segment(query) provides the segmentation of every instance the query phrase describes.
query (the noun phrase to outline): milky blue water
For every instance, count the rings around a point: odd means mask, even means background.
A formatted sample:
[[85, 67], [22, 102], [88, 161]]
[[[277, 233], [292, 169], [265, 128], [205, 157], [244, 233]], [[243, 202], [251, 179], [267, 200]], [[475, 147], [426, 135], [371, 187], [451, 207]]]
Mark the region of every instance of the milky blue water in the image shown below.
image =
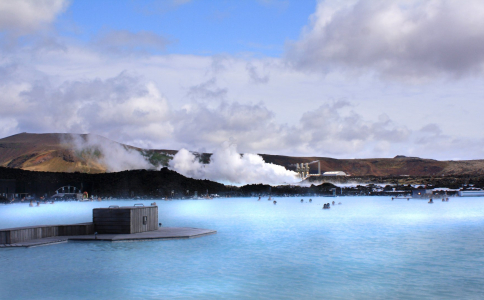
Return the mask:
[[[421, 200], [392, 200], [387, 197], [363, 197], [313, 198], [313, 203], [300, 203], [300, 198], [277, 198], [277, 206], [266, 200], [258, 201], [253, 198], [177, 201], [158, 201], [159, 217], [164, 226], [177, 227], [194, 227], [218, 230], [217, 234], [194, 239], [127, 242], [73, 242], [32, 248], [0, 249], [0, 299], [483, 299], [484, 292], [484, 198], [450, 198], [450, 202], [429, 204]], [[133, 205], [135, 201], [112, 201], [108, 202], [69, 202], [30, 208], [27, 204], [0, 205], [0, 228], [47, 224], [65, 224], [92, 221], [92, 208], [113, 205]], [[322, 211], [322, 204], [334, 200], [343, 204]], [[143, 201], [147, 206], [151, 201]]]

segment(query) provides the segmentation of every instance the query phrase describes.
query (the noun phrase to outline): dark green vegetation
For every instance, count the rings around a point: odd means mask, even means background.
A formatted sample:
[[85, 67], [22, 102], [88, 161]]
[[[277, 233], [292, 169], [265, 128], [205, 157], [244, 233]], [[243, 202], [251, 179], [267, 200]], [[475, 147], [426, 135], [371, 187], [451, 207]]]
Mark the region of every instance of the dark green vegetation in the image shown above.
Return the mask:
[[[132, 198], [136, 197], [147, 198], [189, 198], [194, 196], [196, 191], [199, 197], [216, 194], [223, 197], [266, 196], [270, 195], [275, 196], [329, 196], [334, 194], [341, 195], [393, 195], [393, 189], [410, 192], [414, 188], [410, 185], [418, 185], [426, 188], [445, 187], [458, 189], [463, 186], [484, 187], [484, 176], [475, 176], [413, 177], [404, 177], [400, 176], [386, 177], [369, 176], [365, 177], [344, 177], [324, 178], [333, 182], [315, 183], [306, 186], [292, 185], [273, 186], [262, 184], [253, 184], [240, 187], [228, 186], [207, 180], [199, 180], [188, 178], [166, 168], [159, 170], [139, 170], [111, 173], [89, 174], [76, 172], [71, 173], [23, 171], [19, 169], [0, 167], [0, 178], [5, 182], [9, 180], [15, 180], [15, 193], [29, 194], [38, 198], [43, 195], [52, 196], [57, 188], [64, 186], [74, 186], [93, 195], [103, 197]], [[361, 184], [355, 187], [338, 187], [333, 184]], [[383, 190], [377, 193], [373, 192], [372, 188], [386, 184]], [[0, 202], [5, 201], [2, 196]], [[0, 189], [0, 194], [5, 192]], [[10, 188], [10, 193], [14, 192]]]
[[193, 192], [197, 191], [199, 195], [206, 194], [207, 190], [211, 193], [225, 193], [231, 190], [222, 184], [206, 180], [198, 180], [185, 177], [173, 171], [163, 168], [159, 171], [137, 170], [112, 173], [89, 174], [76, 172], [74, 173], [42, 172], [26, 171], [18, 169], [0, 167], [0, 179], [14, 179], [16, 187], [15, 193], [24, 193], [33, 194], [40, 196], [46, 194], [50, 196], [54, 194], [55, 190], [63, 186], [74, 186], [88, 193], [103, 197], [119, 197], [130, 198], [138, 196], [153, 197], [172, 197], [172, 190], [175, 197], [181, 197], [186, 195], [188, 190], [189, 195], [193, 196]]
[[295, 186], [280, 186], [272, 187], [268, 185], [259, 184], [240, 187], [230, 186], [207, 180], [199, 180], [188, 178], [166, 168], [159, 170], [139, 170], [110, 173], [91, 174], [81, 173], [37, 172], [10, 168], [0, 167], [0, 179], [15, 179], [15, 193], [24, 193], [39, 197], [46, 194], [51, 197], [57, 189], [63, 186], [74, 186], [93, 195], [105, 197], [134, 198], [132, 197], [169, 198], [184, 198], [193, 197], [195, 192], [200, 196], [215, 194], [227, 197], [265, 195], [284, 195], [315, 194], [328, 195], [332, 193], [331, 189], [336, 187], [329, 183], [307, 187]]
[[169, 155], [165, 153], [157, 151], [151, 150], [147, 150], [145, 151], [140, 151], [141, 154], [148, 159], [149, 162], [154, 166], [161, 166], [165, 167], [168, 166], [168, 162], [173, 158]]

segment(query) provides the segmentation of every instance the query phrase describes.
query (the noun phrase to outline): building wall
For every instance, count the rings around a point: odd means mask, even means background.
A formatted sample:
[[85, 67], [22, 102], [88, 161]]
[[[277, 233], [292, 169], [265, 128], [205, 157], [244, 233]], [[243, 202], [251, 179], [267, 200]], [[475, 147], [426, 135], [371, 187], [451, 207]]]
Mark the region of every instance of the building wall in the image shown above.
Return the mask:
[[95, 231], [101, 234], [127, 234], [136, 233], [155, 230], [158, 229], [158, 206], [152, 206], [144, 207], [142, 206], [138, 206], [134, 207], [104, 208], [93, 209], [93, 222], [95, 226]]
[[130, 233], [136, 233], [148, 231], [157, 230], [158, 228], [158, 206], [152, 206], [146, 207], [138, 208], [131, 210], [131, 224]]
[[346, 176], [346, 173], [342, 171], [331, 171], [323, 173], [323, 176]]
[[484, 196], [484, 191], [475, 191], [469, 190], [471, 191], [458, 191], [458, 196], [463, 197], [480, 197]]
[[11, 244], [23, 242], [35, 239], [45, 238], [48, 237], [63, 236], [80, 235], [93, 234], [94, 227], [92, 223], [79, 223], [81, 224], [63, 225], [53, 225], [35, 226], [23, 227], [8, 229], [4, 229], [0, 230], [0, 244]]
[[0, 179], [0, 196], [4, 196], [9, 199], [11, 199], [16, 192], [16, 180], [12, 179]]
[[412, 190], [412, 197], [415, 198], [421, 198], [428, 197], [432, 195], [432, 190], [428, 189], [414, 189], [416, 190]]

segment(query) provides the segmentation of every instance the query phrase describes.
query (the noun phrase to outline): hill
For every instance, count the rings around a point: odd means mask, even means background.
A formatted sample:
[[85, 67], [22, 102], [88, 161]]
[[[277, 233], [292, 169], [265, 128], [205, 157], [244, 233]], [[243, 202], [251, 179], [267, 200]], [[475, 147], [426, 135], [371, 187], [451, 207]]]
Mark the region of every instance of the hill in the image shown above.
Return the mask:
[[[97, 135], [89, 134], [38, 134], [22, 133], [0, 139], [0, 166], [35, 171], [62, 172], [101, 173], [112, 171], [120, 171], [126, 169], [136, 169], [165, 166], [169, 159], [169, 155], [177, 151], [163, 150], [146, 150], [118, 143]], [[138, 161], [145, 162], [144, 158], [149, 161], [138, 168], [130, 166], [116, 170], [116, 156], [122, 155], [125, 160], [137, 159]]]
[[310, 167], [310, 174], [316, 174], [318, 170], [318, 161], [320, 161], [321, 167], [321, 172], [332, 171], [342, 171], [353, 176], [366, 176], [370, 175], [377, 176], [405, 176], [403, 175], [416, 176], [449, 175], [480, 175], [484, 174], [484, 160], [443, 161], [413, 157], [397, 156], [393, 158], [344, 159], [338, 159], [323, 157], [293, 157], [261, 154], [265, 161], [271, 163], [281, 165], [291, 170], [296, 170], [296, 163], [308, 163]]
[[0, 177], [4, 180], [13, 180], [15, 187], [15, 193], [22, 193], [32, 195], [39, 197], [44, 195], [52, 196], [59, 187], [66, 186], [72, 186], [92, 194], [103, 197], [110, 197], [131, 198], [139, 196], [159, 198], [175, 196], [179, 198], [189, 196], [193, 196], [196, 190], [200, 196], [204, 195], [207, 191], [211, 194], [215, 193], [222, 194], [231, 193], [231, 188], [219, 183], [206, 180], [198, 180], [186, 177], [166, 168], [162, 168], [159, 170], [136, 170], [119, 172], [95, 174], [79, 173], [45, 172], [36, 172], [10, 168], [0, 167]]
[[[151, 168], [158, 169], [166, 165], [177, 150], [163, 150], [143, 149], [115, 142], [100, 136], [89, 134], [36, 134], [23, 133], [0, 139], [0, 166], [35, 171], [63, 172], [98, 173], [118, 171], [129, 169]], [[448, 161], [440, 161], [415, 157], [396, 156], [395, 158], [339, 159], [324, 157], [296, 157], [276, 155], [260, 154], [266, 162], [283, 166], [290, 170], [296, 170], [296, 163], [310, 163], [310, 174], [316, 174], [318, 170], [318, 160], [321, 165], [321, 171], [343, 171], [354, 176], [400, 176], [404, 175], [415, 176], [450, 175], [484, 175], [484, 160]], [[116, 162], [121, 154], [126, 161], [138, 160], [138, 164], [116, 167]], [[211, 155], [203, 152], [199, 157], [205, 163], [209, 161]]]

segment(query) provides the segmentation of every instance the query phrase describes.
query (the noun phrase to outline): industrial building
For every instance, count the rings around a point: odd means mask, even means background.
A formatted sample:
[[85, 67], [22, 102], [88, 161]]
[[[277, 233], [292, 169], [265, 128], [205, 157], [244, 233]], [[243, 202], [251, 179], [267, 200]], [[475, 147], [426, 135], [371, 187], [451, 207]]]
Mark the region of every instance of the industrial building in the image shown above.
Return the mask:
[[307, 163], [300, 163], [302, 164], [297, 163], [296, 166], [296, 171], [299, 175], [301, 179], [304, 179], [308, 177], [309, 175], [309, 169], [310, 171], [309, 164]]
[[424, 189], [420, 188], [422, 189], [416, 189], [412, 190], [412, 197], [415, 198], [428, 198], [432, 197], [433, 191], [432, 189]]
[[341, 171], [327, 171], [329, 172], [325, 172], [321, 175], [324, 176], [347, 176], [347, 174], [345, 172]]
[[480, 197], [484, 196], [484, 190], [478, 189], [473, 189], [471, 190], [466, 190], [458, 191], [458, 196], [461, 197]]

